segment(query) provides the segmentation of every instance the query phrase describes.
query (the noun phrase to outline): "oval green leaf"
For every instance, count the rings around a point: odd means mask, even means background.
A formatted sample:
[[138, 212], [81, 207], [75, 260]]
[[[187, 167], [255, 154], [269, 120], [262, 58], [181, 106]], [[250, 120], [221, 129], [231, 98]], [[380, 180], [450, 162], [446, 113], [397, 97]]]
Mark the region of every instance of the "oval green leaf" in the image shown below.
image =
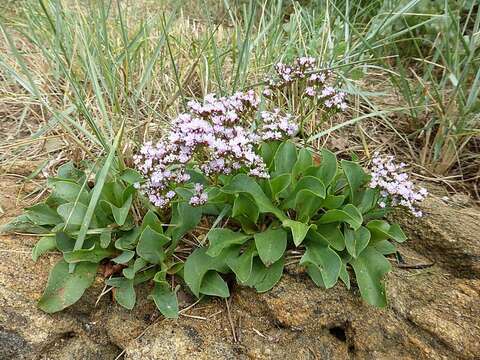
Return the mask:
[[384, 307], [387, 305], [387, 301], [385, 287], [383, 281], [384, 275], [391, 270], [390, 262], [379, 252], [374, 247], [369, 246], [359, 255], [357, 259], [351, 259], [350, 262], [354, 270], [362, 298], [370, 304], [379, 307]]
[[38, 303], [38, 307], [42, 310], [48, 313], [52, 313], [60, 311], [73, 304], [80, 299], [84, 292], [94, 281], [98, 264], [86, 262], [80, 263], [77, 265], [73, 273], [69, 273], [69, 264], [62, 259], [54, 267], [50, 272], [46, 288]]
[[247, 240], [251, 238], [251, 235], [247, 235], [241, 232], [235, 232], [229, 229], [220, 228], [216, 228], [210, 230], [207, 236], [210, 244], [206, 254], [213, 257], [217, 256], [226, 248], [235, 245], [239, 245], [244, 244]]
[[287, 234], [284, 229], [278, 228], [280, 229], [269, 229], [261, 233], [258, 233], [254, 236], [256, 248], [258, 252], [260, 258], [264, 264], [268, 267], [282, 257], [286, 249], [287, 243]]

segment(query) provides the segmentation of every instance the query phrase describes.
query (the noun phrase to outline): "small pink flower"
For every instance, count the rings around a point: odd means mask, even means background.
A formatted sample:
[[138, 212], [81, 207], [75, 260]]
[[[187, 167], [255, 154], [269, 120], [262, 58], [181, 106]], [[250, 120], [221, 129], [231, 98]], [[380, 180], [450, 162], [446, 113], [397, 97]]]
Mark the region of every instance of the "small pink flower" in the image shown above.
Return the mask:
[[399, 165], [395, 164], [393, 156], [382, 157], [376, 152], [372, 161], [370, 188], [379, 188], [382, 197], [379, 201], [379, 207], [386, 207], [386, 202], [388, 198], [393, 206], [399, 205], [406, 208], [415, 216], [419, 217], [423, 215], [416, 207], [419, 203], [425, 199], [428, 194], [427, 190], [423, 188], [416, 190], [412, 181], [409, 180], [409, 175], [404, 172], [400, 172], [405, 165], [403, 163]]

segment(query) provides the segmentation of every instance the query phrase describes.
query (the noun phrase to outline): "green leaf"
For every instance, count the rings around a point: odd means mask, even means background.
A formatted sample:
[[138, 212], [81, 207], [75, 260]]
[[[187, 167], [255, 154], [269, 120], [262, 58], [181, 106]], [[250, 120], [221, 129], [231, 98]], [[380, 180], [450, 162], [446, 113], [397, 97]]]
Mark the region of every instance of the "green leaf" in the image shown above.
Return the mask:
[[248, 218], [243, 215], [234, 219], [240, 223], [241, 227], [241, 230], [246, 234], [252, 235], [256, 233], [258, 229], [257, 225]]
[[225, 249], [218, 257], [211, 257], [206, 254], [206, 248], [198, 248], [193, 253], [188, 256], [184, 266], [184, 280], [195, 296], [199, 297], [202, 281], [206, 273], [210, 270], [214, 270], [222, 272], [226, 272], [228, 268], [225, 263], [226, 260], [233, 251], [237, 252], [237, 249], [229, 248]]
[[325, 186], [329, 186], [336, 174], [337, 170], [337, 162], [336, 155], [328, 150], [322, 148], [321, 153], [321, 157], [322, 159], [316, 175], [322, 182]]
[[118, 304], [126, 308], [127, 309], [132, 310], [135, 305], [136, 301], [136, 294], [134, 288], [134, 280], [130, 279], [120, 278], [113, 278], [105, 280], [105, 283], [110, 286], [114, 286], [114, 297]]
[[342, 262], [340, 258], [335, 251], [330, 248], [326, 242], [310, 241], [306, 246], [306, 250], [300, 261], [300, 265], [307, 265], [308, 272], [314, 282], [319, 286], [327, 288], [333, 287], [336, 283], [340, 274]]
[[60, 166], [57, 171], [57, 174], [59, 178], [68, 179], [73, 181], [77, 183], [84, 183], [86, 177], [84, 172], [78, 169], [74, 166], [73, 162], [70, 161]]
[[261, 233], [257, 233], [254, 237], [257, 250], [260, 258], [264, 264], [268, 267], [273, 263], [280, 259], [283, 255], [286, 249], [287, 243], [287, 234], [284, 229], [278, 228], [280, 229], [269, 229]]
[[147, 265], [147, 263], [144, 259], [139, 257], [140, 258], [135, 259], [133, 266], [132, 265], [127, 268], [122, 269], [122, 274], [128, 279], [134, 279], [136, 273], [142, 269], [143, 267]]
[[39, 225], [55, 225], [62, 222], [62, 218], [57, 214], [57, 212], [44, 203], [39, 203], [31, 207], [27, 208], [25, 212], [27, 216], [34, 224]]
[[325, 186], [320, 179], [317, 178], [313, 176], [305, 176], [300, 179], [296, 186], [294, 192], [296, 195], [299, 191], [304, 190], [308, 190], [315, 196], [319, 198], [324, 199], [326, 195], [326, 190]]
[[112, 259], [112, 261], [118, 264], [125, 264], [129, 262], [135, 256], [135, 252], [131, 250], [124, 250], [121, 254], [116, 257]]
[[372, 220], [367, 223], [366, 227], [370, 230], [372, 237], [372, 241], [379, 241], [384, 240], [389, 238], [389, 233], [390, 225], [387, 221], [381, 220]]
[[183, 275], [184, 262], [175, 262], [177, 263], [170, 264], [168, 269], [167, 272], [170, 275], [174, 275], [178, 273], [182, 273]]
[[244, 282], [248, 280], [251, 274], [252, 269], [253, 259], [257, 252], [253, 241], [244, 252], [239, 256], [235, 256], [229, 257], [226, 261], [226, 263], [235, 274], [239, 282]]
[[258, 258], [255, 259], [252, 271], [253, 284], [248, 286], [253, 286], [260, 293], [268, 291], [274, 287], [282, 277], [285, 260], [283, 256], [281, 259], [280, 259], [269, 267], [265, 267], [262, 263]]
[[163, 234], [163, 228], [162, 224], [157, 215], [154, 211], [150, 210], [145, 214], [145, 215], [142, 222], [142, 226], [144, 229], [147, 225], [148, 226], [153, 230], [159, 233]]
[[167, 274], [167, 270], [166, 269], [162, 269], [164, 270], [157, 271], [153, 279], [154, 282], [159, 283], [165, 285], [169, 285], [166, 278]]
[[380, 241], [388, 239], [392, 239], [400, 243], [405, 241], [407, 238], [399, 225], [397, 224], [390, 225], [387, 221], [381, 220], [372, 220], [368, 222], [367, 227], [372, 234], [372, 241]]
[[291, 229], [293, 239], [294, 243], [297, 247], [301, 244], [304, 239], [310, 228], [315, 227], [313, 224], [307, 225], [301, 222], [292, 220], [291, 219], [287, 219], [282, 222], [282, 226]]
[[340, 272], [339, 277], [341, 280], [350, 291], [351, 286], [350, 281], [350, 276], [347, 270], [346, 266], [346, 262], [343, 260], [342, 259], [342, 264]]
[[112, 233], [110, 229], [104, 229], [106, 230], [102, 231], [99, 238], [100, 238], [100, 245], [102, 248], [106, 248], [110, 245], [112, 236]]
[[355, 206], [351, 204], [347, 204], [341, 209], [335, 209], [329, 210], [322, 216], [318, 222], [318, 224], [324, 224], [338, 222], [345, 222], [349, 224], [356, 231], [361, 225], [363, 221], [362, 215], [359, 211]]
[[298, 153], [298, 157], [296, 162], [292, 170], [292, 177], [295, 179], [306, 170], [311, 166], [313, 165], [312, 157], [311, 153], [308, 149], [304, 148], [302, 148]]
[[49, 237], [41, 237], [39, 241], [37, 242], [32, 251], [32, 259], [35, 263], [37, 261], [39, 257], [49, 251], [57, 249], [56, 248], [56, 242], [55, 237], [51, 236], [47, 236]]
[[170, 241], [170, 238], [153, 230], [147, 225], [141, 234], [136, 248], [136, 251], [138, 255], [148, 262], [154, 264], [159, 264], [163, 261], [165, 257], [165, 253], [163, 247], [166, 244]]
[[66, 225], [82, 226], [83, 222], [87, 209], [85, 205], [81, 203], [66, 203], [58, 206], [57, 212], [63, 220]]
[[282, 142], [277, 151], [274, 158], [275, 172], [274, 171], [275, 176], [286, 173], [291, 173], [294, 166], [297, 160], [297, 151], [295, 145], [288, 141], [284, 141], [286, 142]]
[[165, 318], [177, 319], [179, 315], [179, 310], [177, 297], [174, 291], [172, 291], [168, 285], [156, 283], [153, 290], [149, 297], [153, 299], [154, 302], [158, 309]]
[[133, 285], [136, 286], [141, 283], [146, 282], [154, 278], [157, 272], [157, 270], [154, 266], [153, 268], [148, 268], [143, 271], [137, 273], [134, 278], [133, 281]]
[[269, 168], [273, 165], [273, 161], [274, 157], [279, 145], [279, 142], [271, 142], [267, 143], [262, 143], [260, 147], [260, 152], [263, 159], [268, 168]]
[[294, 198], [294, 206], [297, 213], [297, 218], [305, 222], [318, 211], [322, 203], [321, 199], [325, 199], [326, 191], [324, 184], [317, 178], [312, 176], [304, 176], [297, 184], [289, 199], [285, 205], [291, 208], [291, 199]]
[[190, 179], [189, 182], [192, 183], [199, 183], [205, 186], [208, 186], [209, 182], [209, 179], [200, 171], [195, 169], [189, 168], [185, 170], [187, 174], [190, 175]]
[[123, 195], [125, 187], [120, 181], [114, 180], [116, 181], [110, 181], [105, 183], [102, 189], [101, 196], [101, 201], [104, 201], [108, 203], [108, 205], [112, 204], [115, 206], [120, 206], [123, 202]]
[[120, 178], [121, 179], [127, 183], [130, 184], [138, 183], [142, 181], [143, 179], [139, 172], [133, 169], [127, 168], [121, 173]]
[[61, 251], [62, 252], [72, 251], [73, 249], [75, 240], [66, 233], [62, 231], [58, 231], [60, 232], [55, 233], [55, 240], [57, 249]]
[[373, 245], [377, 251], [384, 255], [392, 254], [396, 252], [397, 251], [395, 245], [390, 242], [387, 240], [382, 240], [374, 243], [373, 244]]
[[296, 213], [296, 217], [298, 221], [305, 222], [305, 223], [309, 222], [311, 217], [317, 213], [321, 206], [321, 199], [319, 198], [308, 189], [304, 189], [299, 191], [296, 195], [294, 208]]
[[95, 245], [88, 249], [84, 249], [76, 250], [65, 252], [63, 254], [65, 261], [70, 264], [73, 263], [85, 262], [98, 263], [105, 258], [109, 257], [113, 254], [113, 250], [101, 248], [100, 246]]
[[314, 234], [317, 235], [327, 242], [331, 247], [338, 251], [341, 251], [345, 249], [345, 240], [343, 234], [339, 228], [337, 224], [333, 223], [333, 224], [318, 225], [316, 230]]
[[193, 207], [185, 203], [178, 203], [174, 207], [172, 212], [171, 225], [175, 225], [168, 228], [167, 235], [171, 236], [173, 241], [172, 245], [176, 245], [176, 242], [182, 238], [185, 234], [197, 226], [200, 221], [202, 213], [202, 209], [199, 207]]
[[42, 310], [48, 313], [52, 313], [60, 311], [73, 304], [80, 299], [84, 292], [94, 281], [98, 264], [85, 262], [78, 265], [73, 273], [69, 273], [69, 265], [62, 258], [54, 267], [50, 272], [46, 288], [38, 303], [38, 307]]
[[229, 229], [216, 228], [210, 230], [207, 236], [210, 244], [206, 254], [212, 257], [218, 256], [224, 249], [233, 245], [240, 245], [245, 243], [245, 242], [252, 237], [241, 232], [235, 232]]
[[121, 207], [118, 207], [110, 202], [106, 202], [110, 207], [116, 224], [120, 226], [124, 225], [126, 219], [129, 213], [133, 198], [131, 194], [127, 199], [122, 205]]
[[391, 224], [389, 230], [389, 234], [390, 238], [400, 243], [406, 241], [407, 237], [401, 228], [400, 225], [396, 224]]
[[58, 203], [71, 202], [73, 203], [77, 201], [85, 205], [87, 205], [90, 199], [90, 195], [86, 189], [73, 181], [57, 179], [49, 179], [49, 183], [53, 188], [52, 194], [48, 198]]
[[291, 183], [292, 179], [291, 175], [287, 173], [276, 176], [275, 178], [269, 180], [269, 181], [273, 199], [278, 199], [279, 195], [280, 195], [285, 191], [286, 191]]
[[124, 232], [120, 238], [116, 240], [114, 244], [115, 248], [119, 249], [120, 250], [131, 250], [135, 249], [138, 239], [142, 229], [140, 227], [136, 227], [131, 230]]
[[361, 195], [361, 201], [359, 205], [358, 204], [358, 208], [362, 214], [366, 214], [367, 213], [371, 210], [376, 207], [378, 199], [378, 189], [366, 188]]
[[262, 190], [261, 188], [253, 178], [251, 178], [244, 174], [237, 174], [231, 181], [231, 182], [222, 188], [223, 192], [231, 194], [244, 193], [250, 194], [256, 203], [261, 213], [271, 213], [275, 215], [280, 220], [286, 219], [286, 217], [280, 209], [276, 208]]
[[244, 216], [254, 223], [256, 223], [258, 219], [259, 215], [259, 211], [257, 205], [249, 195], [245, 193], [239, 193], [235, 198], [232, 210], [232, 217], [239, 218], [243, 215]]
[[128, 202], [129, 202], [129, 198], [132, 197], [133, 200], [135, 193], [136, 195], [137, 190], [133, 185], [129, 185], [123, 190], [121, 201], [123, 205]]
[[371, 235], [369, 230], [365, 227], [361, 226], [358, 230], [355, 231], [349, 228], [345, 228], [344, 237], [345, 235], [345, 242], [348, 253], [356, 259], [367, 246], [370, 240]]
[[35, 224], [25, 215], [27, 214], [22, 214], [12, 220], [6, 224], [0, 227], [0, 233], [6, 233], [17, 232], [35, 234], [45, 234], [51, 232], [46, 228]]
[[216, 271], [210, 270], [205, 275], [202, 281], [202, 284], [200, 289], [200, 293], [207, 295], [220, 297], [224, 298], [228, 298], [230, 295], [228, 287], [226, 283], [222, 278]]
[[358, 194], [359, 190], [364, 184], [366, 180], [366, 175], [364, 171], [361, 166], [357, 163], [352, 161], [342, 160], [341, 162], [341, 166], [347, 179], [349, 185], [350, 199], [351, 202], [356, 205], [361, 201]]
[[350, 262], [354, 270], [362, 298], [370, 304], [379, 307], [384, 307], [387, 305], [387, 301], [385, 288], [383, 281], [385, 274], [391, 270], [391, 266], [388, 260], [380, 253], [374, 247], [370, 246], [365, 249], [358, 257], [357, 259], [352, 259]]
[[327, 196], [323, 202], [322, 201], [321, 207], [322, 207], [328, 210], [335, 209], [337, 209], [343, 205], [345, 199], [345, 195], [327, 195]]

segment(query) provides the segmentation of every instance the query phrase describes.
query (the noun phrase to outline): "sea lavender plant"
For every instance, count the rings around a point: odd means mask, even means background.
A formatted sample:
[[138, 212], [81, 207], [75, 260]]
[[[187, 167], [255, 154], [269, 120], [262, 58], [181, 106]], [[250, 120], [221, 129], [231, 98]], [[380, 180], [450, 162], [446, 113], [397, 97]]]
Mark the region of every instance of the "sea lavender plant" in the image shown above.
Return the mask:
[[[39, 303], [41, 309], [50, 313], [59, 311], [74, 303], [95, 280], [100, 261], [105, 265], [105, 285], [114, 288], [113, 296], [120, 305], [132, 310], [136, 301], [135, 284], [151, 280], [153, 284], [150, 296], [164, 317], [175, 318], [180, 314], [177, 298], [170, 276], [180, 276], [194, 295], [229, 297], [231, 292], [222, 274], [233, 273], [238, 284], [253, 287], [259, 292], [269, 291], [281, 279], [289, 250], [302, 255], [298, 261], [318, 287], [331, 288], [340, 280], [350, 289], [350, 276], [354, 275], [362, 297], [370, 304], [381, 307], [388, 305], [383, 277], [392, 268], [386, 256], [396, 252], [395, 243], [407, 240], [400, 226], [378, 218], [382, 207], [401, 205], [420, 215], [414, 206], [426, 196], [426, 190], [415, 191], [413, 185], [393, 162], [393, 157], [382, 158], [376, 154], [371, 180], [357, 162], [345, 160], [338, 161], [336, 155], [325, 149], [320, 150], [321, 160], [318, 164], [311, 150], [287, 140], [299, 130], [292, 117], [278, 109], [257, 114], [259, 100], [253, 91], [225, 97], [206, 96], [203, 102], [190, 101], [187, 111], [173, 120], [171, 128], [158, 143], [145, 143], [134, 160], [140, 174], [131, 168], [109, 174], [120, 137], [120, 132], [93, 187], [85, 180], [87, 175], [69, 163], [58, 169], [58, 177], [51, 179], [52, 195], [43, 203], [36, 204], [9, 226], [10, 230], [21, 228], [43, 235], [33, 250], [34, 259], [49, 250], [58, 250], [64, 256], [51, 271], [46, 290]], [[320, 74], [306, 76], [315, 61], [310, 58], [299, 58], [293, 67], [277, 66], [285, 83], [302, 78], [319, 86], [304, 90], [324, 100], [327, 108], [342, 110], [343, 95], [325, 85], [326, 79]], [[187, 248], [181, 246], [181, 240], [203, 220], [210, 221], [213, 214], [217, 216], [214, 224], [205, 235], [206, 241], [185, 257]], [[180, 194], [181, 198], [169, 212], [146, 211], [141, 222], [136, 220], [143, 209], [133, 208], [137, 193], [133, 186], [141, 190], [157, 208], [164, 208]], [[211, 183], [196, 179], [191, 170], [202, 173]], [[377, 203], [378, 193], [382, 195], [382, 201]], [[274, 108], [267, 101], [265, 109]], [[77, 234], [85, 230], [83, 239]]]
[[418, 203], [424, 200], [429, 193], [425, 188], [416, 189], [412, 181], [409, 180], [409, 175], [403, 171], [405, 163], [395, 164], [393, 156], [381, 156], [377, 151], [372, 159], [371, 180], [369, 186], [372, 188], [379, 188], [381, 197], [379, 201], [379, 206], [384, 208], [388, 205], [393, 206], [402, 206], [408, 209], [415, 217], [420, 217], [424, 214], [417, 208]]

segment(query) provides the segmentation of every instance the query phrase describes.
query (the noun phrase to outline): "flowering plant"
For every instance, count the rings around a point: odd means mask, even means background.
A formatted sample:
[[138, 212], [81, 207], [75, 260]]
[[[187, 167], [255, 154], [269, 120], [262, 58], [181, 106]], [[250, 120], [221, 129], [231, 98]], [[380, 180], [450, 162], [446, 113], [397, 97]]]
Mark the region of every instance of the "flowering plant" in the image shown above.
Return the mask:
[[[152, 280], [153, 284], [150, 296], [165, 317], [178, 317], [178, 306], [174, 281], [180, 277], [196, 297], [206, 295], [228, 297], [230, 293], [224, 275], [231, 273], [239, 284], [252, 287], [261, 292], [271, 289], [281, 278], [285, 264], [297, 260], [318, 286], [330, 288], [340, 280], [350, 289], [352, 273], [364, 299], [375, 306], [386, 306], [386, 294], [382, 278], [391, 268], [385, 256], [396, 252], [394, 242], [405, 242], [406, 236], [397, 224], [390, 224], [383, 219], [390, 207], [400, 205], [419, 215], [415, 205], [427, 195], [424, 189], [417, 191], [393, 159], [376, 156], [373, 161], [373, 171], [370, 176], [355, 161], [339, 160], [326, 148], [317, 153], [295, 143], [295, 136], [299, 129], [294, 117], [273, 106], [275, 96], [270, 92], [260, 112], [260, 100], [253, 91], [225, 97], [207, 96], [203, 102], [190, 101], [186, 112], [177, 117], [160, 142], [144, 144], [134, 159], [135, 169], [112, 169], [114, 149], [108, 156], [92, 187], [85, 173], [69, 163], [59, 167], [58, 176], [48, 180], [53, 191], [46, 201], [27, 209], [26, 213], [10, 224], [7, 229], [22, 229], [43, 234], [33, 251], [34, 260], [47, 251], [59, 250], [63, 257], [51, 271], [46, 290], [39, 302], [40, 308], [48, 312], [59, 311], [76, 302], [91, 284], [100, 265], [117, 302], [130, 310], [136, 303], [135, 285]], [[276, 66], [280, 81], [269, 83], [267, 90], [284, 91], [286, 86], [303, 86], [307, 97], [316, 97], [329, 112], [340, 111], [345, 107], [343, 94], [329, 88], [323, 75], [307, 74], [312, 66], [311, 58], [299, 58], [293, 67]], [[201, 221], [209, 225], [207, 233], [194, 230]], [[198, 243], [193, 246], [189, 236], [194, 233]], [[91, 174], [98, 172], [92, 165]]]

